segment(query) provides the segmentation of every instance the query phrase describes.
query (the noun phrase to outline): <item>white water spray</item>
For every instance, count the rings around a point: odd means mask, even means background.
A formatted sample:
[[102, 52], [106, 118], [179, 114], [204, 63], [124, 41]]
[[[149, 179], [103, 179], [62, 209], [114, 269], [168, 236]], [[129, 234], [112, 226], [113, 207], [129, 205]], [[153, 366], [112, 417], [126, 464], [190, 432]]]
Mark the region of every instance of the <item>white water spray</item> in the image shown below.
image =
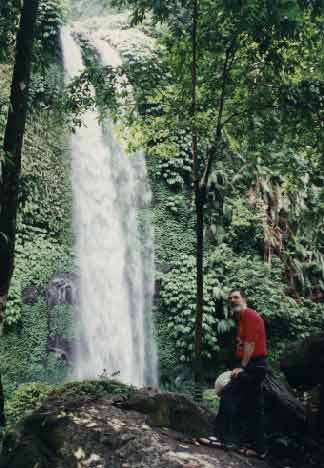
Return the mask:
[[[74, 198], [74, 218], [80, 279], [79, 292], [80, 339], [76, 350], [75, 374], [77, 378], [96, 378], [103, 374], [110, 375], [117, 373], [122, 381], [136, 385], [157, 385], [157, 358], [152, 336], [151, 314], [153, 291], [153, 244], [150, 224], [143, 218], [139, 224], [139, 215], [148, 211], [150, 192], [146, 176], [145, 160], [142, 154], [126, 156], [114, 139], [111, 125], [107, 122], [104, 129], [99, 125], [96, 111], [87, 111], [83, 118], [84, 125], [71, 137], [72, 157], [72, 182]], [[72, 79], [83, 70], [81, 50], [68, 30], [62, 30], [62, 41], [65, 67], [67, 76]], [[93, 33], [87, 37], [99, 54], [104, 65], [118, 66], [120, 59], [115, 50]]]

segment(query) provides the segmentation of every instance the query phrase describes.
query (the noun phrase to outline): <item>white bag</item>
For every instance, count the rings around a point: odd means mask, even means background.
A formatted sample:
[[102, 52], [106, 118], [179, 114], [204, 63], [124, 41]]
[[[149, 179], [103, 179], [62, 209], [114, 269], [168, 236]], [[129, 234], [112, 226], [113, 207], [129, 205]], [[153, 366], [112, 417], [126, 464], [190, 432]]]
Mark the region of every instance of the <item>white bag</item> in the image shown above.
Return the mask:
[[226, 371], [221, 374], [218, 377], [215, 382], [214, 386], [216, 394], [219, 395], [225, 387], [230, 381], [231, 379], [232, 371]]

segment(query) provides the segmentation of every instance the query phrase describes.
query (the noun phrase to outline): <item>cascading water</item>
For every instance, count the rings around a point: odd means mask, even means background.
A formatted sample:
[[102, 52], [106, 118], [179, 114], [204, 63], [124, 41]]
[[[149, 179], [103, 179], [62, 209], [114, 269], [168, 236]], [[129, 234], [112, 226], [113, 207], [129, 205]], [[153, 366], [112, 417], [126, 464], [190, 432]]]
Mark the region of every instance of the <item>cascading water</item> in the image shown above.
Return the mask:
[[[142, 154], [126, 156], [114, 139], [112, 126], [108, 121], [101, 127], [96, 111], [88, 110], [83, 117], [83, 125], [71, 138], [72, 164], [72, 182], [74, 197], [74, 220], [79, 268], [79, 311], [80, 321], [78, 345], [75, 354], [75, 377], [80, 378], [96, 378], [103, 374], [110, 375], [117, 373], [122, 381], [136, 385], [157, 385], [157, 361], [155, 348], [153, 344], [151, 315], [153, 291], [153, 243], [150, 225], [146, 215], [150, 200], [150, 192], [146, 176], [145, 160]], [[65, 29], [61, 32], [65, 69], [69, 79], [78, 75], [83, 69], [81, 50], [69, 30]], [[87, 37], [99, 54], [103, 64], [115, 66], [119, 63], [119, 56], [106, 42], [99, 39], [94, 32]]]

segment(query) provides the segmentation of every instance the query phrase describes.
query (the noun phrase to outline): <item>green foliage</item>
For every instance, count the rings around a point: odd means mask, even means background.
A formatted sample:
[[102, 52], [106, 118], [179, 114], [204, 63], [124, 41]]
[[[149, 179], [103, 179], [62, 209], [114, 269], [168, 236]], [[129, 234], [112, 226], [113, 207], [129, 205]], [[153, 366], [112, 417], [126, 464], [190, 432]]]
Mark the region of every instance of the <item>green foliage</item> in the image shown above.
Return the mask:
[[263, 262], [258, 256], [243, 255], [235, 255], [229, 248], [224, 246], [214, 252], [209, 259], [213, 268], [219, 268], [221, 264], [224, 277], [224, 286], [228, 288], [241, 287], [246, 291], [249, 305], [259, 311], [265, 319], [270, 348], [277, 352], [285, 346], [285, 342], [295, 340], [313, 331], [320, 330], [320, 323], [323, 318], [324, 308], [321, 304], [311, 306], [311, 302], [302, 300], [297, 302], [286, 294], [287, 287], [283, 281], [283, 266], [279, 259], [275, 258], [271, 266]]
[[59, 110], [60, 103], [63, 99], [63, 71], [59, 64], [53, 63], [47, 67], [46, 70], [34, 70], [29, 87], [29, 107], [31, 111], [37, 107], [39, 107], [43, 110], [56, 114]]
[[214, 389], [208, 389], [203, 392], [203, 404], [208, 408], [213, 411], [217, 412], [217, 411], [219, 407], [220, 398], [217, 396]]
[[184, 196], [182, 195], [176, 195], [174, 196], [170, 196], [168, 201], [166, 205], [170, 210], [171, 212], [175, 214], [179, 213], [179, 210], [186, 204], [186, 200]]
[[[56, 93], [62, 85], [62, 69], [54, 62], [46, 76], [39, 72], [35, 73], [33, 78], [45, 76], [51, 78], [47, 83], [47, 87], [42, 94], [37, 94], [43, 105], [32, 111], [28, 118], [25, 135], [22, 162], [22, 171], [20, 187], [20, 206], [18, 217], [15, 270], [10, 290], [6, 316], [6, 323], [11, 326], [19, 321], [21, 317], [21, 290], [27, 286], [43, 287], [51, 276], [58, 271], [70, 271], [72, 267], [72, 258], [70, 253], [72, 237], [70, 225], [71, 211], [71, 190], [68, 180], [68, 171], [67, 164], [64, 160], [67, 150], [65, 141], [66, 135], [62, 130], [62, 120], [60, 121], [59, 110], [49, 112], [47, 107], [49, 103], [46, 99], [53, 93], [51, 99], [55, 99]], [[30, 99], [35, 103], [37, 91], [32, 83]], [[46, 9], [44, 1], [41, 8]]]
[[37, 20], [34, 50], [35, 62], [36, 68], [42, 67], [46, 67], [50, 64], [50, 60], [59, 56], [59, 37], [60, 27], [63, 23], [67, 12], [66, 7], [66, 0], [40, 0]]
[[11, 65], [4, 65], [0, 64], [0, 77], [1, 81], [0, 96], [0, 144], [2, 149], [3, 143], [4, 133], [7, 120], [7, 115], [9, 99], [10, 88], [11, 82]]
[[[177, 359], [182, 362], [191, 362], [193, 355], [194, 332], [196, 304], [195, 281], [195, 267], [196, 261], [194, 257], [182, 256], [178, 256], [178, 260], [173, 264], [170, 272], [163, 275], [161, 285], [161, 301], [164, 312], [168, 318], [168, 329], [169, 335], [174, 343], [177, 354]], [[219, 343], [218, 336], [230, 330], [233, 325], [233, 320], [228, 317], [227, 311], [222, 308], [220, 303], [224, 298], [225, 294], [217, 271], [206, 268], [204, 282], [204, 306], [203, 329], [204, 333], [203, 340], [203, 356], [210, 359], [219, 349]]]
[[173, 371], [177, 368], [178, 362], [178, 357], [175, 351], [174, 340], [170, 337], [168, 324], [168, 320], [166, 320], [164, 315], [159, 304], [159, 305], [155, 307], [155, 328], [157, 336], [158, 346], [159, 365], [160, 383], [164, 389], [171, 390], [168, 386], [171, 382], [172, 384], [175, 377]]
[[[203, 355], [207, 361], [215, 358], [223, 342], [223, 338], [235, 324], [228, 308], [226, 299], [229, 290], [236, 287], [244, 288], [247, 294], [248, 305], [260, 312], [266, 322], [270, 354], [273, 359], [277, 358], [287, 341], [292, 341], [312, 332], [319, 331], [324, 317], [324, 308], [309, 301], [297, 302], [286, 295], [286, 287], [282, 280], [283, 275], [282, 266], [279, 260], [275, 259], [271, 267], [263, 262], [258, 256], [236, 254], [227, 246], [223, 244], [209, 254], [205, 267], [204, 316], [203, 328], [204, 332], [203, 343]], [[195, 261], [194, 257], [179, 255], [169, 272], [160, 275], [160, 295], [162, 315], [158, 317], [158, 328], [160, 332], [167, 341], [171, 355], [162, 346], [162, 370], [166, 372], [170, 362], [174, 367], [174, 362], [191, 362], [193, 350], [193, 338], [195, 318]], [[231, 346], [234, 351], [234, 341]]]
[[25, 305], [21, 307], [20, 326], [5, 334], [1, 341], [1, 372], [6, 390], [6, 394], [10, 395], [17, 386], [22, 383], [40, 380], [45, 380], [46, 371], [44, 366], [46, 365], [48, 328], [47, 315], [47, 308], [43, 301], [39, 301], [36, 305]]
[[[322, 24], [311, 4], [307, 12], [294, 1], [264, 2], [260, 0], [238, 2], [202, 0], [198, 23], [199, 76], [197, 89], [198, 107], [195, 123], [200, 139], [199, 155], [204, 156], [208, 143], [212, 142], [221, 96], [222, 74], [227, 51], [232, 54], [225, 95], [224, 132], [210, 180], [205, 220], [206, 226], [204, 356], [216, 372], [226, 339], [234, 327], [226, 303], [227, 290], [234, 286], [246, 288], [250, 305], [258, 310], [266, 320], [271, 358], [277, 358], [285, 343], [320, 329], [324, 318], [323, 306], [300, 296], [315, 286], [321, 291], [323, 278], [323, 194], [320, 173], [323, 165], [320, 147], [322, 120], [323, 69]], [[47, 350], [49, 312], [42, 300], [32, 306], [21, 306], [21, 289], [32, 284], [41, 290], [54, 272], [72, 270], [71, 237], [67, 227], [70, 217], [70, 195], [64, 172], [65, 155], [63, 121], [72, 126], [81, 124], [82, 112], [95, 105], [90, 83], [96, 88], [96, 103], [105, 117], [108, 108], [128, 127], [129, 149], [146, 148], [153, 193], [153, 216], [160, 297], [155, 305], [162, 379], [165, 387], [192, 393], [193, 386], [190, 363], [192, 356], [195, 301], [195, 237], [191, 187], [191, 150], [189, 132], [193, 122], [191, 110], [191, 3], [142, 0], [115, 2], [134, 7], [134, 22], [141, 20], [146, 12], [151, 11], [155, 20], [166, 20], [166, 26], [155, 31], [158, 42], [148, 56], [149, 49], [136, 44], [118, 45], [125, 63], [116, 69], [101, 67], [85, 53], [88, 70], [70, 85], [62, 98], [62, 70], [59, 64], [58, 28], [64, 19], [64, 1], [45, 0], [41, 3], [30, 102], [33, 111], [28, 123], [25, 145], [15, 275], [10, 293], [7, 318], [11, 331], [3, 338], [0, 356], [8, 395], [19, 383], [37, 380], [55, 382], [63, 380], [68, 371], [67, 365]], [[269, 226], [281, 211], [289, 211], [284, 253], [275, 251], [271, 266], [263, 262], [265, 240], [273, 240]], [[73, 341], [71, 308], [58, 306], [52, 312], [51, 337], [60, 336]], [[6, 117], [11, 69], [0, 67], [2, 86], [0, 93], [0, 132], [2, 136]], [[12, 44], [17, 20], [13, 8], [10, 21], [5, 24], [0, 18], [0, 39], [6, 35], [5, 46]], [[297, 273], [298, 293], [295, 300], [287, 295], [287, 266]], [[103, 390], [100, 383], [71, 384], [71, 394]], [[99, 0], [92, 13], [101, 11], [107, 2]], [[79, 14], [86, 3], [77, 2]], [[30, 396], [37, 403], [37, 388]], [[133, 89], [123, 81], [125, 73]], [[234, 342], [225, 346], [234, 350]]]
[[[181, 173], [183, 161], [181, 151], [190, 156], [189, 145], [182, 148], [177, 137], [180, 133], [187, 135], [193, 121], [199, 135], [199, 156], [204, 156], [207, 144], [213, 142], [219, 111], [223, 104], [221, 148], [216, 148], [217, 163], [221, 158], [223, 149], [230, 161], [217, 168], [216, 179], [208, 190], [214, 202], [208, 204], [206, 216], [208, 239], [207, 246], [206, 275], [213, 271], [214, 258], [218, 258], [217, 275], [210, 280], [223, 290], [234, 285], [247, 287], [251, 304], [263, 313], [269, 325], [270, 349], [278, 351], [280, 342], [295, 339], [308, 330], [312, 322], [318, 324], [317, 317], [322, 317], [322, 306], [309, 306], [300, 296], [311, 289], [314, 281], [321, 292], [323, 264], [321, 253], [323, 246], [321, 179], [315, 176], [321, 164], [321, 141], [323, 104], [320, 100], [323, 74], [322, 63], [323, 48], [321, 39], [323, 11], [312, 4], [281, 1], [271, 4], [260, 1], [238, 2], [199, 2], [198, 33], [197, 39], [198, 53], [197, 114], [192, 116], [191, 48], [192, 4], [188, 2], [159, 2], [147, 0], [114, 2], [132, 7], [134, 22], [142, 21], [147, 12], [153, 13], [154, 18], [165, 21], [168, 27], [158, 38], [158, 59], [153, 67], [149, 60], [129, 61], [128, 66], [136, 98], [129, 110], [133, 131], [128, 132], [134, 146], [145, 146], [149, 155], [158, 156], [159, 168], [155, 164], [153, 174], [154, 209], [159, 261], [174, 269], [162, 278], [161, 298], [165, 321], [169, 322], [173, 344], [168, 355], [164, 350], [165, 362], [189, 358], [193, 342], [194, 276], [186, 262], [190, 244], [176, 233], [176, 220], [187, 229], [183, 216], [184, 196], [190, 195], [190, 162], [186, 160], [188, 172]], [[294, 291], [287, 291], [287, 275], [293, 271], [296, 277]], [[177, 194], [166, 195], [165, 183], [158, 179], [163, 178]], [[206, 315], [210, 313], [209, 295], [206, 291]], [[305, 181], [312, 180], [312, 190], [306, 189]], [[221, 169], [226, 183], [218, 182]], [[309, 222], [315, 208], [316, 216], [311, 226]], [[287, 292], [293, 292], [298, 301], [288, 296]], [[165, 231], [171, 250], [163, 239]], [[164, 324], [160, 329], [164, 337], [166, 333]], [[135, 104], [139, 110], [138, 116], [133, 110]], [[204, 343], [205, 354], [211, 352]], [[186, 208], [190, 214], [190, 201]], [[316, 139], [312, 136], [315, 127]], [[268, 259], [269, 265], [262, 261]]]
[[[63, 338], [69, 338], [72, 346], [74, 340], [72, 315], [70, 306], [58, 306], [49, 311], [47, 306], [41, 298], [37, 303], [32, 305], [22, 305], [21, 307], [19, 324], [14, 328], [12, 327], [1, 339], [0, 357], [1, 363], [1, 373], [5, 389], [6, 397], [9, 398], [15, 389], [23, 383], [38, 382], [58, 383], [65, 380], [70, 370], [70, 368], [66, 361], [61, 360], [53, 353], [49, 353], [48, 348], [48, 339], [59, 336]], [[51, 317], [50, 323], [51, 331], [49, 328], [49, 317]]]
[[16, 390], [6, 404], [6, 412], [9, 423], [11, 427], [22, 419], [29, 413], [38, 409], [44, 404], [52, 404], [49, 402], [58, 400], [61, 402], [73, 398], [79, 399], [84, 396], [89, 396], [98, 398], [109, 395], [117, 395], [130, 396], [136, 389], [126, 385], [116, 380], [108, 379], [101, 379], [96, 381], [68, 382], [61, 385], [49, 385], [45, 383], [36, 382], [22, 385]]
[[245, 254], [251, 252], [251, 253], [262, 252], [264, 237], [264, 218], [263, 213], [251, 206], [245, 198], [230, 198], [226, 197], [226, 208], [229, 219], [227, 220], [228, 224], [226, 231], [226, 240], [232, 247], [237, 254], [243, 253]]
[[[58, 40], [59, 28], [63, 22], [66, 14], [66, 0], [40, 0], [36, 30], [36, 41], [34, 52], [36, 59], [37, 65], [46, 65], [50, 57], [58, 53]], [[18, 26], [22, 4], [17, 0], [6, 0], [0, 4], [0, 41], [1, 47], [0, 58], [0, 62], [5, 61], [12, 57], [12, 52], [15, 41], [16, 31]]]
[[16, 250], [16, 261], [15, 270], [9, 294], [5, 320], [8, 325], [16, 324], [21, 318], [21, 293], [23, 289], [28, 286], [34, 286], [37, 288], [42, 288], [53, 274], [58, 272], [71, 271], [72, 265], [72, 260], [70, 250], [70, 246], [65, 246], [60, 243], [54, 238], [47, 237], [46, 232], [34, 228], [23, 233], [17, 237]]
[[[176, 147], [176, 152], [174, 157], [159, 157], [159, 167], [156, 176], [160, 176], [164, 178], [167, 184], [176, 191], [178, 191], [184, 188], [186, 182], [190, 181], [191, 169], [190, 152], [183, 149], [175, 141]], [[152, 157], [161, 156], [160, 154], [152, 154]]]
[[[43, 109], [34, 112], [28, 119], [23, 152], [21, 185], [20, 186], [20, 206], [18, 217], [15, 270], [9, 294], [6, 316], [6, 324], [11, 326], [19, 322], [21, 318], [21, 293], [23, 288], [31, 285], [41, 289], [53, 274], [59, 271], [72, 271], [72, 257], [71, 252], [72, 237], [70, 224], [71, 212], [71, 190], [68, 180], [68, 171], [64, 157], [66, 153], [64, 134], [56, 116]], [[53, 66], [56, 71], [58, 66]]]
[[62, 385], [56, 386], [55, 390], [51, 395], [51, 399], [76, 397], [77, 398], [88, 395], [91, 396], [101, 397], [108, 394], [111, 395], [119, 395], [130, 396], [135, 391], [135, 387], [124, 384], [120, 381], [103, 377], [98, 380], [87, 380], [80, 382], [68, 382]]
[[19, 17], [19, 11], [20, 3], [16, 0], [8, 0], [0, 3], [0, 45], [1, 43], [0, 52], [0, 62], [7, 62], [11, 54], [11, 51], [15, 41], [15, 34], [18, 23]]
[[[158, 43], [158, 60], [154, 60], [154, 67], [143, 64], [139, 68], [138, 61], [130, 63], [127, 75], [131, 76], [135, 95], [141, 99], [134, 99], [138, 108], [159, 110], [151, 120], [146, 114], [143, 131], [148, 141], [155, 139], [157, 146], [165, 144], [165, 139], [158, 140], [155, 135], [166, 135], [169, 129], [190, 129], [194, 118], [202, 150], [214, 137], [220, 109], [224, 105], [224, 129], [231, 134], [239, 133], [241, 140], [248, 128], [252, 130], [255, 120], [260, 124], [257, 136], [250, 133], [254, 143], [268, 142], [276, 138], [278, 142], [283, 135], [280, 129], [283, 118], [287, 124], [288, 111], [283, 101], [292, 94], [287, 89], [301, 87], [301, 79], [296, 70], [301, 66], [294, 54], [298, 46], [305, 62], [311, 61], [307, 51], [296, 44], [296, 39], [300, 33], [313, 40], [313, 49], [318, 51], [321, 41], [311, 28], [316, 22], [310, 19], [308, 8], [301, 8], [297, 1], [292, 2], [280, 1], [271, 6], [263, 1], [252, 0], [244, 4], [222, 1], [200, 1], [197, 20], [198, 74], [197, 94], [198, 104], [195, 116], [191, 116], [191, 51], [192, 3], [185, 1], [175, 2], [159, 2], [148, 0], [123, 0], [114, 2], [131, 8], [136, 21], [142, 21], [146, 13], [151, 12], [155, 18], [166, 22], [170, 28]], [[312, 54], [313, 73], [318, 72], [320, 65]], [[311, 99], [304, 99], [303, 112], [309, 116], [313, 111], [305, 112], [306, 103]], [[314, 108], [321, 106], [318, 100]]]
[[[60, 62], [59, 27], [63, 20], [64, 1], [45, 0], [40, 3], [40, 13], [38, 19], [36, 45], [34, 51], [33, 73], [29, 97], [29, 113], [26, 126], [22, 162], [22, 173], [19, 196], [20, 208], [18, 213], [15, 264], [15, 270], [9, 294], [5, 320], [7, 333], [1, 338], [0, 357], [2, 375], [7, 399], [21, 383], [37, 381], [59, 382], [65, 378], [69, 369], [67, 364], [48, 351], [49, 327], [49, 310], [43, 299], [43, 291], [51, 276], [58, 272], [70, 272], [74, 267], [73, 262], [71, 224], [71, 190], [69, 180], [66, 140], [66, 134], [64, 130], [61, 103], [61, 95], [63, 91], [63, 70]], [[0, 100], [0, 144], [1, 144], [6, 123], [12, 69], [12, 63], [0, 66], [1, 81]], [[70, 333], [71, 311], [62, 307], [62, 310], [53, 310], [52, 333], [66, 336]], [[21, 295], [24, 288], [34, 286], [38, 292], [38, 301], [32, 305], [23, 305]], [[8, 60], [13, 58], [12, 49], [6, 51]], [[12, 35], [15, 35], [16, 22], [12, 28]]]
[[65, 157], [67, 156], [66, 135], [61, 126], [63, 122], [59, 122], [55, 116], [48, 114], [45, 110], [38, 113], [33, 113], [29, 120], [26, 132], [23, 156], [20, 198], [19, 224], [27, 226], [31, 225], [56, 236], [65, 236], [71, 213], [71, 188], [68, 181], [69, 171]]
[[[29, 109], [32, 114], [36, 109], [45, 110], [60, 121], [64, 117], [62, 110], [64, 98], [63, 94], [64, 88], [64, 78], [60, 37], [60, 28], [64, 22], [67, 11], [66, 8], [66, 0], [40, 0], [33, 51], [33, 64], [31, 80], [29, 87]], [[48, 118], [44, 113], [44, 117]]]
[[52, 387], [47, 384], [34, 382], [36, 383], [21, 385], [13, 394], [11, 399], [7, 401], [6, 408], [6, 414], [9, 424], [12, 426], [18, 422], [21, 419], [28, 413], [35, 410], [40, 407], [42, 402], [46, 399], [52, 389]]
[[50, 332], [49, 337], [54, 341], [59, 338], [64, 340], [69, 343], [72, 344], [75, 338], [75, 325], [73, 320], [74, 318], [74, 306], [67, 304], [58, 304], [52, 308], [49, 312], [50, 318]]
[[172, 200], [173, 193], [164, 181], [161, 181], [159, 177], [155, 172], [159, 161], [152, 158], [147, 160], [151, 180], [153, 195], [153, 214], [152, 221], [154, 226], [155, 246], [155, 251], [158, 262], [162, 264], [168, 264], [177, 258], [180, 253], [192, 254], [194, 251], [194, 241], [195, 237], [194, 228], [194, 221], [192, 215], [192, 210], [188, 202], [188, 199], [181, 196], [176, 204], [176, 214], [170, 208], [174, 206], [169, 204]]
[[[188, 134], [193, 122], [199, 137], [200, 176], [203, 170], [206, 147], [214, 142], [215, 132], [220, 117], [222, 136], [215, 147], [217, 162], [221, 158], [222, 144], [229, 155], [233, 151], [241, 155], [246, 171], [240, 183], [240, 190], [232, 191], [229, 183], [221, 190], [213, 190], [217, 202], [210, 206], [207, 232], [212, 240], [218, 242], [227, 241], [238, 252], [258, 252], [270, 261], [272, 255], [280, 255], [287, 270], [292, 270], [291, 293], [320, 297], [324, 282], [322, 250], [323, 242], [321, 215], [310, 225], [309, 206], [316, 207], [319, 215], [322, 181], [309, 175], [315, 170], [317, 174], [321, 158], [311, 154], [311, 148], [321, 155], [323, 103], [321, 99], [323, 70], [322, 64], [323, 50], [321, 36], [323, 28], [323, 9], [312, 3], [278, 1], [272, 5], [256, 0], [243, 3], [200, 1], [197, 19], [198, 76], [197, 89], [197, 112], [192, 116], [191, 93], [192, 89], [191, 74], [192, 46], [191, 42], [192, 6], [191, 2], [159, 2], [148, 0], [127, 0], [114, 3], [132, 8], [134, 22], [140, 22], [150, 12], [156, 20], [162, 21], [169, 27], [158, 38], [158, 43], [151, 57], [129, 58], [124, 72], [130, 77], [134, 99], [127, 100], [126, 121], [134, 126], [129, 133], [133, 150], [140, 146], [146, 147], [148, 154], [165, 158], [157, 175], [161, 175], [177, 192], [190, 185], [190, 148], [188, 144], [182, 145], [178, 137]], [[247, 200], [248, 191], [259, 185], [263, 186], [262, 195], [257, 194], [256, 207]], [[167, 206], [176, 216], [182, 200], [170, 198]], [[314, 189], [309, 191], [303, 183], [306, 167]], [[236, 177], [226, 166], [224, 175]], [[278, 191], [285, 195], [276, 200]], [[184, 166], [182, 152], [187, 158]], [[299, 205], [297, 217], [295, 210]], [[317, 202], [313, 203], [316, 194]]]

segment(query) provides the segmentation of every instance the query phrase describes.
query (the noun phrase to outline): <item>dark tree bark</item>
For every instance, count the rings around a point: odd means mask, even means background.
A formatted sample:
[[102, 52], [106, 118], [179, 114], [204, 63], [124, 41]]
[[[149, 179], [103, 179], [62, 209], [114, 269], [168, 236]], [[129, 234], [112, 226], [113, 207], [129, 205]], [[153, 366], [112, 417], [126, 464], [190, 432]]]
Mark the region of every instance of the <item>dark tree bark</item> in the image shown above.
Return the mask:
[[201, 362], [202, 340], [202, 330], [203, 319], [204, 281], [203, 261], [204, 259], [204, 217], [205, 189], [200, 187], [197, 182], [195, 190], [196, 220], [196, 239], [197, 243], [196, 250], [196, 260], [197, 264], [196, 275], [196, 286], [197, 290], [196, 297], [196, 310], [195, 333], [195, 381], [198, 382], [201, 380]]
[[324, 382], [323, 380], [321, 387], [320, 398], [319, 417], [319, 432], [322, 437], [324, 437]]
[[[193, 5], [192, 36], [192, 117], [193, 121], [192, 130], [193, 177], [195, 192], [196, 220], [196, 237], [197, 241], [196, 250], [196, 259], [197, 263], [196, 276], [197, 288], [196, 301], [195, 342], [195, 360], [194, 367], [195, 381], [198, 382], [201, 377], [201, 358], [203, 331], [202, 324], [203, 326], [204, 274], [203, 268], [204, 252], [204, 207], [206, 199], [208, 184], [212, 167], [219, 152], [222, 135], [222, 130], [224, 125], [223, 118], [226, 95], [226, 89], [229, 72], [234, 60], [236, 37], [233, 38], [226, 51], [222, 72], [220, 101], [218, 105], [218, 112], [217, 121], [212, 144], [208, 146], [205, 157], [202, 171], [198, 161], [199, 157], [198, 152], [198, 137], [195, 120], [197, 109], [197, 72], [198, 68], [197, 51], [197, 33], [199, 13], [198, 5], [198, 1], [194, 0]], [[203, 174], [198, 174], [200, 169]]]
[[280, 364], [282, 370], [291, 386], [299, 388], [305, 391], [310, 390], [320, 385], [320, 401], [319, 410], [315, 420], [315, 426], [321, 436], [324, 436], [324, 333], [319, 333], [310, 336], [301, 341], [291, 345], [287, 348], [281, 359]]
[[324, 333], [311, 335], [303, 340], [289, 346], [284, 353], [280, 361], [280, 366], [286, 377], [290, 385], [295, 388], [299, 387], [305, 390], [311, 389], [315, 386], [324, 382]]
[[0, 180], [0, 331], [2, 335], [5, 308], [11, 279], [14, 267], [14, 256], [19, 185], [21, 169], [21, 158], [27, 111], [28, 86], [30, 81], [33, 43], [39, 0], [24, 0], [21, 15], [17, 36], [15, 62], [13, 74], [9, 109], [4, 139], [4, 152], [1, 165]]
[[307, 421], [305, 409], [303, 405], [293, 394], [285, 384], [278, 378], [275, 375], [271, 370], [269, 370], [263, 384], [264, 388], [266, 407], [266, 419], [269, 420], [272, 432], [277, 430], [288, 432], [293, 432], [297, 430], [302, 432], [307, 430]]
[[194, 378], [197, 383], [200, 381], [201, 367], [202, 329], [203, 309], [203, 222], [203, 205], [201, 202], [201, 192], [199, 184], [198, 151], [198, 138], [195, 117], [196, 119], [197, 103], [197, 32], [198, 8], [198, 1], [194, 0], [192, 14], [192, 107], [191, 109], [193, 122], [192, 127], [192, 143], [193, 177], [195, 196], [196, 218], [196, 308], [195, 331], [194, 366]]

